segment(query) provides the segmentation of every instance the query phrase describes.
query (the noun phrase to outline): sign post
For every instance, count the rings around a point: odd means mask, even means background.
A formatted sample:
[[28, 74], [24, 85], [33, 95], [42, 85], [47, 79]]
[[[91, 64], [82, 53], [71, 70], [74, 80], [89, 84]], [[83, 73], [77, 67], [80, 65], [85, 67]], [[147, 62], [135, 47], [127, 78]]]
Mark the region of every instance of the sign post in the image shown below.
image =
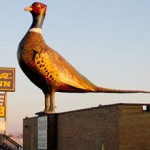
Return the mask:
[[6, 135], [7, 127], [7, 92], [5, 92], [5, 120], [4, 118], [5, 122], [5, 132], [4, 132]]
[[0, 118], [1, 118], [5, 117], [5, 94], [0, 94]]
[[1, 118], [0, 123], [0, 131], [1, 131], [5, 132], [3, 133], [6, 134], [7, 128], [7, 92], [14, 92], [15, 90], [15, 68], [1, 68], [0, 66], [0, 92], [2, 92], [1, 91], [5, 93], [1, 93], [0, 94], [0, 120]]
[[6, 113], [6, 109], [7, 103], [6, 105], [7, 101], [7, 92], [3, 93], [1, 93], [0, 96], [0, 120], [1, 118], [0, 123], [0, 131], [4, 131], [5, 135], [6, 133], [6, 119], [7, 119], [6, 115], [7, 117]]

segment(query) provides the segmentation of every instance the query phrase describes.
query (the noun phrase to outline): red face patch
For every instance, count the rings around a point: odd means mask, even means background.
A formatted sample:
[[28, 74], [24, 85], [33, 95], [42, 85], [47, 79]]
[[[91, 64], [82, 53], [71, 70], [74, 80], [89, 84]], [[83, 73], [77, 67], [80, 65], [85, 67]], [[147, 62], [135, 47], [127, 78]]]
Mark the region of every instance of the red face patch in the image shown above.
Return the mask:
[[32, 4], [32, 11], [34, 11], [36, 13], [40, 13], [46, 6], [47, 5], [37, 2], [36, 2]]

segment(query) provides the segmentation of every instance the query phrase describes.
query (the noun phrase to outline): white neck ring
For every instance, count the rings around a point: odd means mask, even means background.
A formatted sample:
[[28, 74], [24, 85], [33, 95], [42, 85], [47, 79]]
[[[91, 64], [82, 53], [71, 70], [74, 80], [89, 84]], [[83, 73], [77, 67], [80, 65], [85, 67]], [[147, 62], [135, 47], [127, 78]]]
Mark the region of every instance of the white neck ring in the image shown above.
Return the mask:
[[32, 32], [36, 32], [42, 34], [42, 29], [40, 28], [32, 28], [28, 31]]

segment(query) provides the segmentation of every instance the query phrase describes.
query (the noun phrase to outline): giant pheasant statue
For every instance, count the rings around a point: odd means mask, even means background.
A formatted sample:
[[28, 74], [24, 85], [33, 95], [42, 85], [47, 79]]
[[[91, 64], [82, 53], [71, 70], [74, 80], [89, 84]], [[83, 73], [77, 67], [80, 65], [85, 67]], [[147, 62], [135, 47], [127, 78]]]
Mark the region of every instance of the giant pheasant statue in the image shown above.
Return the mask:
[[53, 113], [55, 112], [55, 108], [54, 99], [55, 92], [76, 92], [81, 93], [88, 92], [92, 92], [115, 93], [150, 93], [149, 91], [131, 90], [121, 90], [105, 88], [96, 86], [85, 77], [81, 74], [71, 65], [59, 54], [54, 50], [47, 45], [44, 40], [42, 34], [42, 26], [46, 13], [47, 6], [44, 4], [38, 2], [34, 2], [30, 7], [26, 7], [25, 10], [31, 13], [33, 18], [33, 21], [28, 31], [21, 41], [18, 47], [18, 50], [17, 55], [19, 64], [21, 68], [28, 78], [38, 87], [42, 90], [45, 95], [45, 106], [44, 113], [48, 114]]

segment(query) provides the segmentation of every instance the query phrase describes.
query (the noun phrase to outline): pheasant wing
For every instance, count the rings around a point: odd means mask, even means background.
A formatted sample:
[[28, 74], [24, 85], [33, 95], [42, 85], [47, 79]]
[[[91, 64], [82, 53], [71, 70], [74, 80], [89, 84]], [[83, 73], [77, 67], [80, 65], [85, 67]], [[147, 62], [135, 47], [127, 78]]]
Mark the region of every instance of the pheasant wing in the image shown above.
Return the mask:
[[[69, 87], [73, 87], [73, 88], [82, 90], [87, 91], [85, 90], [89, 91], [93, 90], [97, 87], [95, 85], [82, 75], [73, 67], [60, 55], [55, 51], [54, 50], [49, 48], [51, 50], [44, 50], [40, 52], [38, 52], [35, 56], [35, 63], [38, 70], [45, 79], [49, 85], [50, 84], [53, 85], [57, 87], [64, 85]], [[69, 89], [67, 89], [65, 90], [69, 92]], [[58, 90], [59, 92], [59, 89]]]

